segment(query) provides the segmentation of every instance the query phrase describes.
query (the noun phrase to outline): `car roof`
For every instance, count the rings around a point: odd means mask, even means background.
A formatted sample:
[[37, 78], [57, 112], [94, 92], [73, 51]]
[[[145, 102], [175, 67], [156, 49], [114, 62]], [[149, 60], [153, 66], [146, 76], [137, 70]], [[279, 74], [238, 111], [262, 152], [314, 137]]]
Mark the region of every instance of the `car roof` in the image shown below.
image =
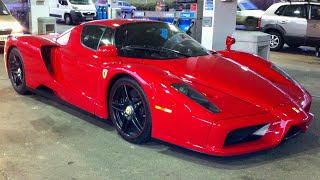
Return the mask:
[[288, 2], [281, 2], [273, 4], [275, 5], [280, 5], [278, 6], [283, 5], [287, 5], [294, 4], [292, 5], [299, 4], [313, 4], [320, 5], [320, 3], [318, 2], [310, 2], [302, 1], [300, 2], [290, 2], [292, 3]]
[[114, 28], [118, 28], [116, 27], [126, 24], [128, 24], [140, 22], [158, 22], [156, 21], [147, 20], [135, 19], [111, 19], [109, 20], [97, 20], [84, 23], [82, 24], [91, 24], [100, 25], [109, 26]]

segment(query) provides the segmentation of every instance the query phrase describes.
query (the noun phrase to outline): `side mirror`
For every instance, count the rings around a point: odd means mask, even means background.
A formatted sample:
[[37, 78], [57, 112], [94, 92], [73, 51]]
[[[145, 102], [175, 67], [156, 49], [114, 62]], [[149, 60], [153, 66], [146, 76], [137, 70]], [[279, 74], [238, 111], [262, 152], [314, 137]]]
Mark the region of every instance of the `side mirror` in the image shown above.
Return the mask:
[[97, 50], [97, 55], [100, 57], [117, 57], [118, 55], [118, 51], [116, 47], [112, 45], [107, 45], [99, 47], [98, 52]]
[[235, 44], [236, 41], [235, 38], [231, 37], [232, 36], [227, 36], [226, 41], [226, 50], [229, 51], [231, 50], [231, 46], [234, 44]]

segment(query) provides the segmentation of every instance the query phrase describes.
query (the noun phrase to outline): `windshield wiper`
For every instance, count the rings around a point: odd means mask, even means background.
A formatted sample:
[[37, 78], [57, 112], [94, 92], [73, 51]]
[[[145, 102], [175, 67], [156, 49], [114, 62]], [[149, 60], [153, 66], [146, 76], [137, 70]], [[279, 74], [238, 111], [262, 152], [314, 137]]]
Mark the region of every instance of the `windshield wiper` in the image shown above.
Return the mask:
[[170, 52], [177, 54], [181, 56], [188, 57], [193, 57], [187, 54], [185, 54], [175, 50], [162, 47], [160, 48], [158, 48], [150, 46], [125, 46], [120, 49], [131, 49], [146, 50], [156, 51], [161, 52], [165, 51]]

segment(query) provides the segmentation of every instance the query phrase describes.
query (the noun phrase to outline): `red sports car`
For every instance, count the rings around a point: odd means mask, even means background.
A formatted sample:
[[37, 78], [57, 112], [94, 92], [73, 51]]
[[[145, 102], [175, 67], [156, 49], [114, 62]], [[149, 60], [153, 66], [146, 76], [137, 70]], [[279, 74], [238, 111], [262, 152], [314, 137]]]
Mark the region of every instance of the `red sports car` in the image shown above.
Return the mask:
[[[301, 132], [306, 132], [314, 116], [310, 113], [311, 95], [298, 83], [280, 68], [270, 62], [252, 54], [230, 50], [229, 46], [225, 51], [209, 51], [173, 25], [167, 23], [141, 20], [103, 20], [85, 23], [77, 26], [58, 36], [51, 35], [37, 36], [9, 36], [5, 48], [5, 62], [8, 74], [15, 91], [20, 94], [24, 94], [28, 91], [33, 90], [53, 95], [66, 102], [104, 119], [111, 119], [118, 133], [126, 140], [133, 143], [143, 143], [149, 141], [152, 137], [203, 153], [221, 156], [229, 156], [252, 152], [277, 146], [283, 140]], [[228, 43], [233, 41], [228, 38]]]

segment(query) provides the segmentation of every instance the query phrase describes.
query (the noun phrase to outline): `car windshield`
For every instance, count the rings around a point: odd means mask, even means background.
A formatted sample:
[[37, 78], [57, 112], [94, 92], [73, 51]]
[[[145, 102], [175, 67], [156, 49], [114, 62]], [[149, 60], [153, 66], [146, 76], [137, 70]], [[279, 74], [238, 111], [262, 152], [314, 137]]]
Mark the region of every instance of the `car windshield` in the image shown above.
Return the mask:
[[133, 23], [120, 26], [117, 30], [115, 36], [115, 44], [119, 51], [120, 56], [135, 58], [152, 59], [167, 59], [180, 58], [202, 56], [211, 54], [210, 52], [203, 47], [196, 41], [186, 34], [182, 32], [175, 26], [167, 23], [159, 22], [142, 22], [138, 23]]
[[240, 3], [242, 6], [244, 10], [258, 10], [258, 8], [254, 5], [256, 4], [251, 3], [253, 2], [248, 1], [244, 1]]
[[0, 15], [9, 15], [10, 13], [9, 12], [1, 0], [0, 3]]
[[90, 0], [69, 0], [71, 4], [78, 5], [89, 5], [90, 4]]

